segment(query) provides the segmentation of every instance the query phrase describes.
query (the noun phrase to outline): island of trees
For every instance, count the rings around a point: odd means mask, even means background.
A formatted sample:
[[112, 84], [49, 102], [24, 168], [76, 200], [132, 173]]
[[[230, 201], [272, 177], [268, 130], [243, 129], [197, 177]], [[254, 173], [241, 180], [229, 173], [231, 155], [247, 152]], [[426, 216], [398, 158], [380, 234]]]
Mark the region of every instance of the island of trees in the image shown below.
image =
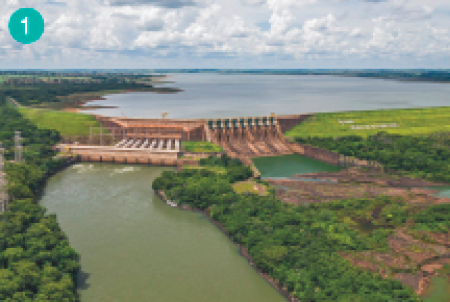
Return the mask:
[[[261, 271], [276, 280], [280, 288], [285, 288], [295, 297], [302, 301], [422, 301], [412, 289], [399, 281], [376, 274], [351, 264], [343, 255], [372, 251], [383, 253], [389, 250], [388, 239], [398, 228], [405, 228], [413, 231], [422, 230], [432, 232], [447, 232], [450, 227], [450, 204], [432, 205], [424, 210], [411, 205], [400, 198], [386, 197], [381, 196], [374, 199], [353, 199], [305, 205], [295, 205], [284, 203], [276, 199], [272, 188], [267, 196], [260, 196], [256, 194], [237, 194], [233, 189], [233, 184], [248, 178], [251, 174], [242, 164], [223, 155], [220, 160], [212, 157], [201, 162], [202, 169], [185, 169], [178, 172], [165, 172], [153, 182], [153, 189], [164, 191], [169, 200], [183, 206], [204, 210], [206, 214], [221, 224], [234, 241], [247, 249], [254, 262]], [[225, 167], [227, 173], [217, 173], [214, 167]], [[372, 232], [364, 232], [360, 226], [372, 228]], [[411, 267], [404, 272], [415, 272], [418, 267]], [[377, 210], [378, 215], [369, 215]]]

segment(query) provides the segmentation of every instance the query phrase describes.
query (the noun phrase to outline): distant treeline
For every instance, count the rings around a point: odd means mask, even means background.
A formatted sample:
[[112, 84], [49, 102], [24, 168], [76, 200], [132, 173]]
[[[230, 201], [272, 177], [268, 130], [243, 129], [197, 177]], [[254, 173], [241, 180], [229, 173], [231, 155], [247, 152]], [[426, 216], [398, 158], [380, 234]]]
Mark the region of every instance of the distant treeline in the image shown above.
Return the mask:
[[63, 82], [59, 84], [49, 84], [43, 83], [27, 84], [3, 86], [0, 91], [0, 99], [6, 96], [11, 97], [21, 104], [24, 105], [34, 105], [44, 103], [61, 102], [60, 96], [66, 96], [77, 93], [95, 92], [105, 90], [128, 90], [145, 88], [147, 89], [153, 86], [143, 84], [139, 84], [132, 81], [124, 82], [123, 79], [117, 78], [108, 78], [99, 83], [69, 83]]
[[327, 75], [340, 76], [363, 77], [389, 79], [407, 80], [428, 81], [440, 81], [445, 82], [450, 81], [450, 70], [400, 70], [378, 69], [355, 70], [323, 69], [158, 69], [150, 71], [157, 73], [208, 73], [231, 74], [262, 74], [285, 75]]
[[109, 69], [107, 70], [65, 70], [57, 72], [55, 71], [0, 71], [0, 75], [23, 75], [54, 76], [93, 76], [100, 75], [103, 77], [123, 76], [136, 79], [156, 76], [160, 75], [149, 75], [157, 73], [161, 74], [174, 73], [211, 73], [234, 74], [263, 74], [286, 75], [325, 75], [342, 76], [363, 77], [389, 79], [425, 81], [435, 81], [450, 82], [450, 70], [439, 70], [419, 69], [415, 70], [391, 69], [360, 69], [362, 70], [350, 69], [347, 70], [343, 69], [148, 69], [127, 69], [121, 70]]
[[113, 72], [110, 70], [107, 72], [101, 71], [73, 70], [67, 70], [59, 72], [51, 71], [0, 71], [0, 76], [21, 76], [28, 77], [32, 76], [37, 77], [93, 77], [100, 76], [101, 78], [122, 77], [133, 78], [137, 79], [150, 77], [159, 77], [160, 75], [141, 74], [137, 74], [129, 72], [121, 72], [119, 71]]

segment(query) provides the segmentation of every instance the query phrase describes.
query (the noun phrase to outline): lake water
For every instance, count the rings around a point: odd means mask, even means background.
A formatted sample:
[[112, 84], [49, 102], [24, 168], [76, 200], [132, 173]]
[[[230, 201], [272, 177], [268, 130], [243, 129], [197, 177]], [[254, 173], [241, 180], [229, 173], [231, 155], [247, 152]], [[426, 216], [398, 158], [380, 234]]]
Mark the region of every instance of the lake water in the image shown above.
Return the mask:
[[82, 272], [79, 277], [79, 290], [82, 302], [128, 302], [133, 301], [182, 302], [281, 302], [286, 300], [254, 271], [245, 258], [241, 257], [236, 246], [218, 229], [201, 214], [184, 211], [167, 206], [155, 196], [151, 186], [152, 180], [170, 168], [137, 166], [82, 163], [68, 168], [50, 179], [40, 202], [51, 213], [56, 213], [62, 228], [67, 234], [71, 244], [81, 255]]
[[448, 106], [450, 102], [450, 84], [440, 83], [413, 82], [347, 77], [287, 75], [257, 75], [203, 74], [178, 74], [170, 74], [169, 80], [176, 82], [160, 86], [176, 87], [185, 91], [174, 94], [159, 94], [148, 92], [132, 92], [123, 94], [107, 95], [105, 100], [91, 102], [86, 105], [116, 106], [118, 108], [104, 108], [85, 112], [111, 116], [118, 116], [152, 118], [160, 117], [162, 112], [168, 112], [168, 118], [205, 118], [266, 115], [271, 113], [280, 114], [298, 114], [302, 113], [376, 109], [385, 108], [404, 108], [438, 106]]

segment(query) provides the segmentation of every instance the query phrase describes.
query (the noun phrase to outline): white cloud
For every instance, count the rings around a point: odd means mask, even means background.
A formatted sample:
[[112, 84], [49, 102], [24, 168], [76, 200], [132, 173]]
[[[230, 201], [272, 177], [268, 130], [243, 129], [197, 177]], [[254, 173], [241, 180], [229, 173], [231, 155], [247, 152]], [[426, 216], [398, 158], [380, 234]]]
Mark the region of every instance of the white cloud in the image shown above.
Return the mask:
[[[55, 65], [50, 67], [115, 67], [121, 61], [133, 67], [144, 67], [141, 62], [158, 63], [158, 67], [174, 67], [172, 61], [195, 67], [208, 67], [209, 62], [218, 62], [208, 58], [222, 55], [230, 58], [230, 63], [246, 61], [254, 67], [277, 66], [275, 61], [268, 62], [265, 57], [284, 58], [278, 62], [294, 68], [325, 61], [345, 68], [354, 61], [365, 60], [377, 66], [383, 62], [391, 62], [407, 56], [411, 66], [417, 62], [425, 62], [440, 59], [448, 65], [450, 61], [448, 28], [450, 23], [443, 11], [450, 11], [450, 3], [443, 0], [430, 0], [425, 3], [420, 0], [388, 0], [384, 1], [342, 0], [164, 0], [134, 0], [130, 1], [108, 0], [73, 0], [69, 1], [15, 0], [0, 0], [3, 4], [0, 19], [0, 65], [9, 67], [26, 63], [27, 67]], [[24, 47], [13, 40], [8, 31], [9, 16], [19, 7], [34, 7], [42, 13], [47, 24], [42, 40]]]

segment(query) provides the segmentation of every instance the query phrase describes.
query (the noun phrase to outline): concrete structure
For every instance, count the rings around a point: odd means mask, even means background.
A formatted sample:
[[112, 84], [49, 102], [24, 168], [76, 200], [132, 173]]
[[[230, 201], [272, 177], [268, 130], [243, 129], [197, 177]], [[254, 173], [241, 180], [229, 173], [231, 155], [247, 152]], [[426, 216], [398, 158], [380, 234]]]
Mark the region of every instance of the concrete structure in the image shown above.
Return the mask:
[[203, 130], [204, 120], [199, 120], [163, 119], [146, 119], [124, 118], [117, 118], [100, 116], [96, 116], [97, 120], [102, 124], [103, 128], [106, 128], [113, 137], [117, 139], [133, 138], [136, 139], [164, 139], [194, 141], [204, 141], [206, 138]]
[[[95, 116], [103, 127], [97, 129], [91, 128], [91, 134], [81, 142], [84, 146], [67, 141], [71, 154], [76, 155], [83, 161], [118, 162], [171, 165], [176, 165], [182, 141], [207, 141], [219, 144], [230, 157], [240, 158], [245, 164], [252, 164], [251, 157], [289, 154], [293, 153], [283, 136], [283, 132], [287, 131], [311, 115], [276, 116], [273, 114], [269, 116], [211, 119], [150, 119], [120, 118], [100, 116]], [[80, 144], [80, 138], [76, 141]]]
[[144, 150], [140, 148], [123, 148], [99, 146], [78, 146], [70, 145], [72, 146], [60, 145], [61, 151], [66, 150], [67, 154], [77, 156], [79, 161], [90, 162], [107, 162], [114, 163], [139, 164], [169, 166], [176, 166], [178, 163], [178, 152], [175, 150], [152, 150], [148, 149]]
[[205, 129], [207, 140], [211, 141], [219, 145], [232, 157], [240, 158], [244, 163], [251, 164], [251, 157], [280, 155], [293, 153], [283, 135], [283, 132], [287, 131], [308, 117], [310, 115], [297, 115], [276, 117], [273, 113], [271, 116], [216, 119], [208, 120]]

